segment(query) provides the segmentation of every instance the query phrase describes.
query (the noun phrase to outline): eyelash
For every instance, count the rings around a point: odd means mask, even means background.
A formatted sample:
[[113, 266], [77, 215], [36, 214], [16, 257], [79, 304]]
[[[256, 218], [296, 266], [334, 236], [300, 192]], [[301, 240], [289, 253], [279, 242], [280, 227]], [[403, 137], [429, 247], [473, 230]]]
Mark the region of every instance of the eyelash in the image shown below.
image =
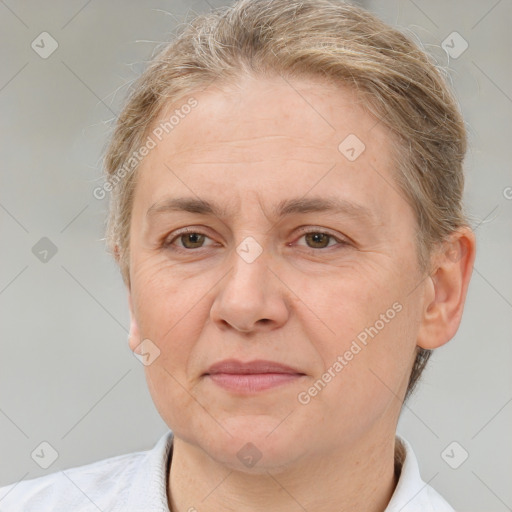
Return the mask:
[[[205, 248], [201, 247], [194, 249], [190, 249], [174, 246], [173, 242], [177, 240], [182, 236], [186, 234], [194, 234], [203, 235], [209, 239], [208, 235], [200, 230], [185, 228], [174, 233], [172, 238], [166, 237], [163, 241], [162, 246], [167, 249], [182, 253], [190, 253]], [[349, 242], [338, 238], [331, 233], [320, 229], [312, 229], [300, 228], [301, 234], [301, 238], [309, 234], [320, 234], [329, 236], [329, 242], [334, 239], [340, 247], [348, 246]], [[314, 251], [326, 251], [327, 249], [335, 247], [335, 245], [331, 246], [329, 245], [323, 248], [315, 248], [306, 246], [305, 248]]]

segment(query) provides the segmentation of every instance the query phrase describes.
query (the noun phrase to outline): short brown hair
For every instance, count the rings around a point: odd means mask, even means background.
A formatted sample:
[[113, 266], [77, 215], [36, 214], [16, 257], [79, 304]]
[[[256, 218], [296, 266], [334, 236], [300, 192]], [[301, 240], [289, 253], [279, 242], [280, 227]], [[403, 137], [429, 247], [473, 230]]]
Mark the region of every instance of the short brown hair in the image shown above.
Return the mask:
[[[165, 106], [178, 102], [216, 80], [225, 83], [233, 83], [244, 74], [250, 73], [257, 77], [272, 74], [291, 77], [314, 76], [351, 86], [359, 93], [364, 105], [390, 130], [395, 141], [396, 183], [416, 214], [418, 225], [417, 242], [419, 267], [428, 272], [432, 247], [459, 227], [468, 225], [462, 206], [464, 180], [462, 166], [466, 148], [465, 126], [456, 102], [437, 66], [410, 38], [361, 8], [334, 0], [240, 0], [233, 5], [199, 15], [182, 27], [176, 38], [159, 52], [136, 82], [119, 117], [105, 157], [105, 171], [111, 193], [107, 237], [110, 250], [116, 254], [124, 281], [129, 287], [129, 235], [137, 162], [126, 173], [126, 163], [143, 144], [149, 129]], [[407, 390], [408, 398], [432, 352], [419, 347]]]

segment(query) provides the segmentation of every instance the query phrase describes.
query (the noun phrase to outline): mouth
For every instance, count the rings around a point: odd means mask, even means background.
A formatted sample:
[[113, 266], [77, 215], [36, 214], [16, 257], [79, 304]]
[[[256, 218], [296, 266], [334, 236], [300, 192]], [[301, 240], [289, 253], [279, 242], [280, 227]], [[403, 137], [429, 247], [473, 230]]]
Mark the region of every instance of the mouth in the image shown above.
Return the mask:
[[245, 363], [232, 359], [228, 359], [212, 365], [204, 375], [215, 384], [229, 391], [242, 394], [253, 393], [273, 388], [294, 382], [306, 375], [299, 370], [283, 364], [271, 361], [261, 360], [250, 361]]

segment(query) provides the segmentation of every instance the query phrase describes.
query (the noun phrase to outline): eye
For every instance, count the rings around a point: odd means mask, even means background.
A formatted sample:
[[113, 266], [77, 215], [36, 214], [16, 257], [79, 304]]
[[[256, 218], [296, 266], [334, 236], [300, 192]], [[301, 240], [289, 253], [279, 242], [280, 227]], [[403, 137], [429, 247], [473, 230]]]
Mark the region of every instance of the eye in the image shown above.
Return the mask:
[[[316, 230], [308, 230], [310, 231], [302, 230], [304, 234], [300, 237], [305, 239], [307, 244], [308, 248], [315, 249], [322, 249], [336, 245], [348, 245], [347, 242], [336, 237], [332, 234], [318, 229]], [[330, 242], [335, 242], [331, 244]]]
[[[173, 236], [166, 238], [163, 243], [166, 248], [170, 248], [174, 250], [190, 251], [190, 250], [202, 248], [206, 239], [210, 238], [206, 235], [198, 231], [187, 228], [187, 229], [181, 231], [173, 234]], [[176, 240], [182, 244], [180, 245], [174, 244]]]
[[[186, 228], [182, 230], [174, 233], [163, 241], [162, 245], [166, 248], [177, 251], [188, 252], [197, 249], [208, 247], [205, 243], [206, 239], [211, 240], [207, 235], [197, 230]], [[306, 242], [306, 247], [312, 249], [324, 249], [338, 245], [340, 246], [349, 245], [347, 241], [339, 238], [328, 232], [317, 229], [309, 229], [301, 228], [302, 234], [300, 239], [304, 238]]]

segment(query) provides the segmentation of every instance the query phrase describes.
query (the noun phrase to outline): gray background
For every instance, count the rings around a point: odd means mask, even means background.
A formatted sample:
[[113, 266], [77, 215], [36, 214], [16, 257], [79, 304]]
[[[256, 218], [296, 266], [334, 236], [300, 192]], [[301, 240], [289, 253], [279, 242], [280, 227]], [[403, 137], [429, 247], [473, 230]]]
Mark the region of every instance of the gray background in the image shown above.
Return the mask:
[[[2, 184], [0, 198], [3, 251], [0, 269], [1, 344], [0, 373], [0, 486], [119, 454], [150, 448], [167, 428], [155, 410], [147, 390], [142, 366], [127, 347], [128, 311], [123, 283], [102, 242], [106, 202], [93, 199], [92, 190], [101, 183], [100, 157], [111, 126], [129, 84], [151, 56], [156, 43], [166, 41], [190, 9], [197, 12], [210, 9], [206, 1], [80, 1], [0, 1], [0, 127]], [[512, 75], [510, 66], [512, 1], [386, 1], [362, 3], [388, 22], [412, 33], [448, 70], [470, 131], [466, 202], [480, 246], [462, 325], [454, 340], [436, 352], [420, 388], [403, 411], [398, 431], [411, 442], [419, 459], [423, 478], [437, 488], [459, 511], [512, 511], [512, 444], [511, 327], [512, 289], [511, 190], [512, 183], [510, 130], [512, 114]], [[470, 44], [467, 50], [456, 59], [448, 59], [440, 43], [455, 30]], [[51, 443], [59, 456], [47, 470], [40, 468], [30, 456], [43, 440]], [[31, 48], [31, 42], [46, 30], [60, 46], [45, 60]], [[42, 262], [31, 250], [45, 236], [58, 250]], [[470, 457], [455, 470], [440, 455], [453, 440], [459, 444], [448, 449], [450, 464], [457, 465], [466, 450]]]

